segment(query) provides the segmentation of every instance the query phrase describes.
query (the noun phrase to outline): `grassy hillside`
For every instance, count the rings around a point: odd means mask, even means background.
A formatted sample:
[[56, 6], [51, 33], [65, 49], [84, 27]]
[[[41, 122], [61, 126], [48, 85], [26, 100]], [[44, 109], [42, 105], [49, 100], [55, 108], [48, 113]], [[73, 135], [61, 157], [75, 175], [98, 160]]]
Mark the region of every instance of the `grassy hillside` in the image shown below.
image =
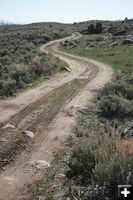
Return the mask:
[[[102, 34], [98, 35], [85, 35], [80, 38], [80, 39], [72, 41], [72, 42], [65, 41], [62, 45], [64, 49], [72, 53], [91, 58], [97, 59], [106, 63], [107, 63], [113, 67], [113, 69], [119, 69], [126, 68], [124, 67], [130, 63], [131, 66], [133, 62], [132, 60], [133, 52], [133, 46], [131, 45], [122, 45], [122, 42], [128, 37], [126, 36], [122, 36], [116, 37], [118, 36], [112, 36], [108, 34]], [[132, 36], [129, 37], [132, 38]]]

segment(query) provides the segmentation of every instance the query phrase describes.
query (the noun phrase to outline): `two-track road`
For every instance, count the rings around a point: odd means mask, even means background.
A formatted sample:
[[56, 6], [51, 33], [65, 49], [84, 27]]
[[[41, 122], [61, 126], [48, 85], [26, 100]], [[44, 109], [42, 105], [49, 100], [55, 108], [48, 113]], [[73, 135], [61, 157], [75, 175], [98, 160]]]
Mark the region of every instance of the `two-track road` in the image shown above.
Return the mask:
[[[27, 155], [25, 151], [21, 153], [17, 156], [16, 160], [13, 164], [6, 167], [4, 171], [0, 175], [0, 200], [13, 200], [18, 199], [21, 195], [25, 186], [35, 180], [40, 179], [45, 170], [42, 168], [39, 170], [33, 170], [32, 165], [28, 165], [27, 163], [32, 163], [39, 160], [44, 161], [50, 164], [53, 158], [53, 152], [57, 152], [60, 147], [71, 132], [71, 128], [75, 123], [75, 116], [70, 116], [66, 113], [71, 109], [71, 106], [76, 105], [83, 107], [92, 99], [93, 95], [93, 91], [98, 85], [102, 86], [111, 80], [113, 74], [111, 68], [103, 63], [78, 56], [71, 55], [60, 50], [59, 49], [59, 44], [63, 39], [60, 40], [56, 40], [42, 46], [41, 50], [52, 54], [55, 56], [60, 58], [69, 64], [71, 71], [56, 75], [35, 88], [20, 94], [16, 97], [0, 102], [0, 123], [5, 124], [13, 118], [17, 116], [20, 120], [16, 121], [20, 123], [22, 127], [26, 124], [31, 123], [32, 119], [29, 115], [33, 112], [31, 109], [29, 114], [27, 111], [30, 105], [36, 104], [41, 98], [45, 98], [51, 91], [56, 90], [60, 87], [65, 87], [66, 84], [72, 85], [71, 84], [74, 79], [81, 79], [85, 77], [89, 77], [86, 83], [83, 88], [76, 91], [75, 95], [70, 98], [61, 105], [61, 108], [49, 124], [47, 128], [43, 127], [43, 120], [42, 123], [42, 127], [38, 133], [36, 130], [36, 135], [32, 146]], [[43, 110], [43, 105], [39, 106], [33, 106], [34, 112], [34, 118], [38, 119], [37, 118], [41, 108]], [[74, 35], [66, 39], [74, 39], [80, 36]], [[36, 127], [40, 123], [36, 120]], [[43, 112], [40, 114], [45, 115]], [[8, 139], [8, 133], [7, 135], [7, 141]], [[20, 113], [23, 112], [23, 115]]]

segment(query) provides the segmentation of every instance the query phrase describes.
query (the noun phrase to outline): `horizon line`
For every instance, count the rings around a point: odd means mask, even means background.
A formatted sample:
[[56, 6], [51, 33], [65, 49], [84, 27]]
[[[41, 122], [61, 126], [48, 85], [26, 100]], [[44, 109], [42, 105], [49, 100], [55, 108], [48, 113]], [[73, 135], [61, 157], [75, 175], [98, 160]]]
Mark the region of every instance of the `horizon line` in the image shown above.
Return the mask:
[[132, 18], [124, 17], [126, 18], [118, 19], [92, 19], [81, 21], [66, 22], [56, 21], [39, 21], [29, 22], [31, 21], [27, 22], [13, 22], [6, 20], [0, 20], [0, 24], [3, 25], [28, 25], [32, 24], [47, 23], [52, 23], [67, 24], [80, 23], [92, 21], [123, 21], [127, 18], [128, 20], [132, 20], [133, 18]]

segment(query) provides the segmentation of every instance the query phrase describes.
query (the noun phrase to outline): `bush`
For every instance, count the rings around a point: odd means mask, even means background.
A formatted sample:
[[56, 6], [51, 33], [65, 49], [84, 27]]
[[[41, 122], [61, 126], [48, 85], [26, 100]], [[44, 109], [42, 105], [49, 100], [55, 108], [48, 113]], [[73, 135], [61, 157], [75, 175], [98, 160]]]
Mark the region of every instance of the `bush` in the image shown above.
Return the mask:
[[111, 118], [116, 117], [121, 117], [119, 118], [126, 117], [132, 117], [133, 115], [133, 101], [131, 101], [131, 102], [121, 97], [114, 95], [107, 95], [109, 96], [104, 96], [100, 99], [99, 104], [100, 112], [103, 117]]
[[103, 117], [111, 118], [116, 116], [120, 116], [122, 109], [121, 105], [121, 101], [120, 97], [111, 95], [107, 95], [109, 96], [103, 96], [100, 100], [99, 105], [101, 113]]
[[133, 86], [128, 86], [130, 87], [126, 88], [126, 98], [130, 100], [133, 100]]
[[66, 174], [66, 175], [68, 178], [72, 178], [76, 177], [76, 181], [77, 180], [81, 183], [89, 182], [91, 180], [92, 172], [92, 171], [95, 166], [95, 159], [93, 155], [91, 154], [90, 149], [86, 146], [82, 145], [84, 146], [79, 146], [75, 148], [74, 148], [68, 163], [69, 169]]
[[101, 23], [98, 23], [96, 24], [95, 33], [98, 34], [102, 33], [103, 30], [102, 25]]
[[0, 57], [3, 57], [7, 55], [10, 55], [9, 51], [6, 49], [0, 49]]
[[0, 57], [0, 63], [5, 66], [6, 65], [12, 64], [11, 63], [11, 59], [9, 55], [4, 55], [6, 56]]
[[91, 24], [88, 28], [88, 33], [90, 34], [94, 34], [95, 32], [95, 28], [93, 24]]
[[104, 96], [112, 95], [116, 95], [121, 97], [121, 96], [128, 99], [129, 100], [133, 100], [133, 87], [123, 82], [114, 82], [116, 83], [112, 83], [108, 84], [98, 92], [98, 97], [97, 95], [98, 99], [99, 99]]
[[14, 92], [16, 92], [16, 81], [14, 80], [9, 80], [7, 81], [1, 81], [0, 84], [0, 95], [3, 96], [8, 96], [13, 95]]
[[88, 29], [82, 30], [81, 33], [84, 34], [101, 34], [103, 31], [102, 24], [100, 23], [96, 23], [96, 26], [93, 25], [95, 24], [90, 24], [88, 27]]
[[117, 153], [111, 160], [107, 162], [98, 164], [93, 171], [93, 175], [94, 181], [97, 185], [102, 186], [104, 186], [104, 188], [106, 195], [109, 199], [116, 200], [118, 195], [118, 185], [132, 184], [133, 180], [132, 170], [133, 168], [133, 158], [130, 156], [124, 156], [124, 159], [121, 155], [120, 157]]
[[99, 89], [98, 95], [98, 99], [99, 99], [104, 96], [112, 95], [125, 96], [126, 94], [126, 88], [125, 84], [119, 83], [111, 83], [109, 84], [108, 84], [103, 88], [100, 90]]
[[[74, 184], [74, 188], [78, 188], [78, 192], [81, 186], [83, 186], [80, 191], [84, 190], [82, 198], [84, 200], [91, 199], [95, 199], [102, 200], [100, 199], [112, 200], [116, 200], [118, 191], [118, 185], [127, 184], [132, 184], [133, 180], [133, 158], [131, 154], [133, 141], [128, 141], [124, 142], [115, 138], [110, 138], [107, 134], [103, 133], [104, 134], [95, 135], [91, 136], [87, 142], [83, 142], [81, 146], [75, 147], [70, 157], [69, 162], [69, 171], [67, 171], [67, 175], [74, 175], [66, 177], [71, 178], [75, 181]], [[80, 196], [76, 195], [77, 199]], [[79, 180], [83, 180], [80, 183]], [[73, 190], [73, 185], [71, 191]], [[75, 197], [75, 192], [74, 195]]]

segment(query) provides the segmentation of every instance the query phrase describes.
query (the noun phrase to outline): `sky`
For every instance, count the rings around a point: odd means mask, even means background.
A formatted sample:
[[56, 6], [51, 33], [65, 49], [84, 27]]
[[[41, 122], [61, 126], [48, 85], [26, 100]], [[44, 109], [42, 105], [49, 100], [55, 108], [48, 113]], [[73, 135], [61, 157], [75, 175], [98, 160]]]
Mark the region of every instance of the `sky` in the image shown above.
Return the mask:
[[133, 0], [0, 0], [0, 21], [4, 20], [13, 23], [21, 23], [21, 24], [37, 22], [57, 22], [70, 23], [90, 20], [94, 19], [107, 20], [118, 20], [126, 18], [124, 17], [133, 18]]

